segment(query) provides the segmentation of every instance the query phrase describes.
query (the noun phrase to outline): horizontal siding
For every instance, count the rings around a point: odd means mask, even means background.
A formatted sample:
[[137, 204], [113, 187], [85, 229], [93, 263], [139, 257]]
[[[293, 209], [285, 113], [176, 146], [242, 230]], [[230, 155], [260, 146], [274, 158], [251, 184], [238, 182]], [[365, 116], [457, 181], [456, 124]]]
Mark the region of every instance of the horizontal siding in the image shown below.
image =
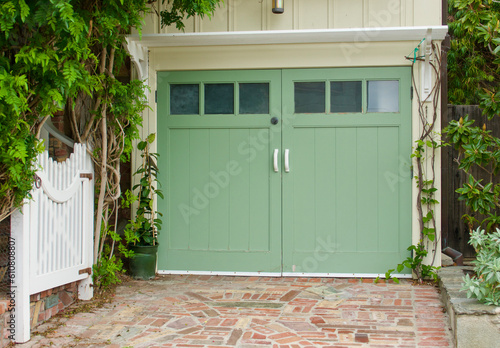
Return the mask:
[[[185, 24], [185, 32], [255, 31], [268, 30], [328, 29], [343, 28], [410, 26], [442, 25], [442, 1], [432, 0], [293, 0], [285, 0], [285, 13], [280, 15], [271, 12], [272, 2], [260, 0], [225, 0], [212, 16], [201, 19], [198, 17], [186, 19]], [[144, 33], [176, 33], [180, 32], [174, 27], [160, 28], [158, 20], [148, 17]], [[159, 2], [156, 6], [162, 9], [168, 4]]]

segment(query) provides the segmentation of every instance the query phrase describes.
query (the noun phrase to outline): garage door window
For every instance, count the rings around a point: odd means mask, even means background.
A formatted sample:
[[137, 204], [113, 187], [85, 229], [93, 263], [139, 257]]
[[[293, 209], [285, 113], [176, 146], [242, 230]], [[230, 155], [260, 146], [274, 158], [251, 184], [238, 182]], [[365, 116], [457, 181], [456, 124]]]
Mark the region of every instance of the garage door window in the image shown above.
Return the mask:
[[170, 113], [173, 115], [195, 115], [199, 114], [199, 84], [171, 84], [170, 87]]
[[239, 114], [269, 114], [269, 83], [239, 83]]
[[382, 81], [376, 80], [378, 81], [368, 81], [368, 94], [367, 98], [368, 102], [367, 112], [379, 113], [382, 112], [399, 112], [399, 81], [395, 80]]
[[362, 81], [336, 81], [331, 83], [330, 90], [330, 103], [331, 101], [330, 112], [333, 113], [362, 113]]
[[295, 100], [295, 113], [325, 113], [325, 82], [295, 82], [294, 86]]
[[205, 84], [205, 114], [234, 114], [234, 83], [221, 83], [219, 84]]

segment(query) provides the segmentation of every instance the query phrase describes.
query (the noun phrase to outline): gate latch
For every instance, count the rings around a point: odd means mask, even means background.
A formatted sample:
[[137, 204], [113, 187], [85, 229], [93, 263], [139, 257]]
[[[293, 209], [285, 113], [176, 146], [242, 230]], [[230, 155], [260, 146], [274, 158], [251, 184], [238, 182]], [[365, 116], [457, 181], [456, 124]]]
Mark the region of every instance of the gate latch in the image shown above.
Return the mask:
[[86, 273], [88, 273], [90, 276], [92, 273], [92, 269], [93, 268], [90, 267], [86, 268], [79, 270], [79, 275]]

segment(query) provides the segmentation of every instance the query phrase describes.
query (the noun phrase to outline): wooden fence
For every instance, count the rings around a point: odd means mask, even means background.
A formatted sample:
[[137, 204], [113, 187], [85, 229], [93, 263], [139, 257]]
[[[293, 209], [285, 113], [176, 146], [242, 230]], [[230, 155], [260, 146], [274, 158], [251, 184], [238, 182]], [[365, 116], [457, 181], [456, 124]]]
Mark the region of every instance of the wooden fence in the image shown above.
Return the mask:
[[[443, 248], [450, 247], [463, 253], [465, 257], [474, 257], [475, 253], [473, 248], [468, 244], [469, 238], [469, 228], [462, 218], [463, 214], [471, 214], [463, 201], [458, 201], [458, 194], [454, 191], [464, 185], [467, 181], [467, 177], [465, 173], [458, 169], [458, 165], [454, 160], [458, 155], [458, 151], [451, 146], [443, 148], [442, 155], [442, 195], [441, 200], [442, 222], [442, 244]], [[489, 120], [482, 113], [481, 109], [477, 106], [465, 106], [449, 105], [448, 110], [447, 117], [443, 117], [443, 127], [447, 126], [451, 120], [457, 120], [468, 115], [470, 119], [475, 120], [474, 126], [481, 126], [486, 124], [487, 129], [492, 131], [492, 135], [500, 137], [500, 117]], [[477, 171], [472, 173], [477, 177], [482, 178], [481, 173]]]
[[39, 156], [36, 184], [32, 191], [32, 198], [23, 207], [21, 212], [15, 213], [12, 219], [12, 235], [15, 248], [15, 279], [13, 288], [15, 305], [15, 342], [26, 342], [30, 336], [30, 295], [79, 280], [78, 295], [80, 299], [90, 299], [93, 295], [91, 280], [93, 257], [93, 166], [85, 146], [81, 144], [74, 144], [74, 152], [66, 161], [59, 163], [52, 160], [46, 151]]

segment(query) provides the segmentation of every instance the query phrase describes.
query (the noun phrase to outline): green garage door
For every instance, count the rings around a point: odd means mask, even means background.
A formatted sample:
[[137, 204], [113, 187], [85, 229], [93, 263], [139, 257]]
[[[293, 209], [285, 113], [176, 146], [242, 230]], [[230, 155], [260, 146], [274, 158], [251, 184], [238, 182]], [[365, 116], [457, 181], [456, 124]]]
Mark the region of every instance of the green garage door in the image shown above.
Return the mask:
[[375, 69], [326, 69], [249, 71], [160, 72], [158, 76], [158, 143], [160, 177], [167, 198], [158, 204], [164, 215], [164, 227], [161, 231], [158, 270], [170, 272], [262, 272], [293, 274], [383, 273], [407, 256], [406, 248], [411, 240], [411, 186], [409, 162], [411, 147], [410, 72], [407, 68]]

